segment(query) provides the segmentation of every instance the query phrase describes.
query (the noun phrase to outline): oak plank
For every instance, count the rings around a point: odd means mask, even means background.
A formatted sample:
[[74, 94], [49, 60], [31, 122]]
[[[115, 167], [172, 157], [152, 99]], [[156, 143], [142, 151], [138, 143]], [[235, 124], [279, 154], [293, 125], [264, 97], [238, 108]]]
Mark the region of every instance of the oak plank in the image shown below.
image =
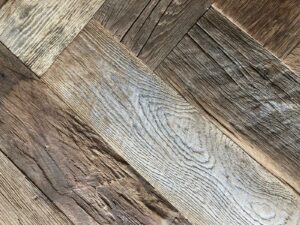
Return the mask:
[[283, 180], [287, 182], [299, 192], [300, 188], [300, 141], [300, 79], [284, 65], [250, 37], [240, 30], [214, 9], [210, 9], [198, 22], [163, 62], [156, 71], [162, 78], [170, 83], [187, 98], [199, 108], [204, 108], [228, 133], [234, 140], [244, 147], [250, 155]]
[[37, 188], [16, 168], [14, 164], [10, 162], [6, 156], [2, 153], [2, 149], [0, 149], [0, 220], [0, 224], [7, 225], [43, 225], [47, 224], [60, 225], [70, 225], [72, 224]]
[[120, 0], [107, 0], [100, 9], [95, 16], [94, 19], [98, 20], [102, 25], [113, 33], [115, 37], [127, 46], [132, 52], [146, 63], [150, 68], [154, 69], [168, 54], [188, 31], [204, 13], [210, 5], [210, 0], [141, 0], [143, 1], [132, 0], [130, 1], [124, 0], [120, 2]]
[[0, 41], [4, 44], [28, 66], [38, 75], [42, 75], [49, 67], [53, 62], [57, 55], [67, 46], [101, 6], [104, 0], [66, 0], [62, 1], [58, 0], [8, 0], [6, 4], [0, 9]]
[[213, 0], [214, 6], [230, 18], [253, 37], [261, 43], [261, 44], [280, 58], [284, 59], [300, 42], [300, 0], [238, 0], [240, 1], [232, 0]]
[[284, 63], [292, 70], [298, 75], [300, 76], [300, 44], [284, 59]]
[[[161, 196], [119, 156], [88, 126], [84, 123], [52, 92], [42, 83], [36, 80], [34, 75], [4, 47], [0, 45], [0, 150], [6, 154], [12, 162], [16, 164], [29, 179], [76, 225], [118, 225], [122, 224], [135, 225], [191, 225], [182, 215]], [[5, 181], [0, 175], [0, 225], [16, 224], [12, 221], [17, 218], [15, 214], [20, 214], [20, 223], [29, 225], [60, 224], [66, 224], [54, 221], [60, 214], [53, 216], [40, 206], [42, 220], [46, 212], [49, 217], [42, 223], [39, 217], [29, 218], [37, 213], [30, 213], [26, 210], [38, 209], [34, 200], [29, 201], [33, 194], [27, 190], [27, 186], [18, 186], [25, 180], [18, 177], [7, 184], [2, 182], [7, 182], [10, 176], [14, 176], [15, 170], [2, 163], [0, 153], [0, 172], [4, 170], [5, 174]], [[20, 204], [16, 201], [20, 201], [21, 207], [20, 211], [9, 204]], [[12, 198], [17, 191], [21, 192], [20, 198]], [[2, 197], [9, 201], [2, 202]], [[1, 223], [7, 220], [12, 223]], [[28, 207], [23, 206], [26, 202]]]
[[199, 111], [185, 100], [174, 90], [168, 86], [147, 68], [123, 46], [101, 27], [100, 23], [92, 19], [83, 30], [58, 58], [58, 59], [41, 79], [65, 102], [114, 149], [181, 212], [194, 224], [283, 224], [297, 224], [299, 220], [299, 196], [291, 188], [280, 181], [261, 166], [225, 135]]

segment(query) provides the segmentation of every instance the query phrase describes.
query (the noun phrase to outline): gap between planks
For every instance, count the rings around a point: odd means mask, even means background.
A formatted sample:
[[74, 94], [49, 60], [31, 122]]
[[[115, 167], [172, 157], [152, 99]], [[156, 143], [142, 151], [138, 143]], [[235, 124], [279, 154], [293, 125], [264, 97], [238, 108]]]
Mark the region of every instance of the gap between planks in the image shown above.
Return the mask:
[[[299, 196], [290, 188], [282, 183], [275, 177], [263, 168], [232, 141], [172, 89], [163, 82], [137, 59], [128, 53], [126, 49], [103, 30], [97, 21], [92, 20], [65, 50], [42, 79], [57, 94], [88, 124], [94, 128], [112, 147], [192, 222], [196, 224], [255, 224], [257, 220], [262, 222], [266, 220], [271, 224], [284, 221], [288, 224], [295, 224], [299, 219]], [[262, 206], [267, 211], [260, 211]], [[290, 200], [284, 201], [288, 195]]]

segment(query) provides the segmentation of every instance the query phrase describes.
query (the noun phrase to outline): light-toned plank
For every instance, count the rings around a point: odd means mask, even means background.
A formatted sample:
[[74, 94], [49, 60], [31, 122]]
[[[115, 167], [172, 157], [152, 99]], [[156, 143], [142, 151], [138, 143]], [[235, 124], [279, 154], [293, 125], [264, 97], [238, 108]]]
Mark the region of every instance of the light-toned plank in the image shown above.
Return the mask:
[[300, 192], [300, 110], [300, 78], [293, 73], [278, 60], [251, 38], [245, 34], [215, 10], [211, 9], [191, 30], [158, 68], [156, 72], [165, 80], [172, 84], [182, 94], [198, 107], [203, 108], [224, 127], [235, 140], [246, 149], [251, 156]]
[[[118, 225], [122, 224], [135, 225], [190, 225], [190, 223], [181, 216], [176, 209], [172, 206], [162, 197], [103, 141], [101, 137], [79, 119], [43, 84], [34, 79], [34, 75], [0, 44], [0, 148], [60, 210], [66, 214], [75, 225]], [[24, 176], [17, 175], [16, 179], [8, 180], [15, 174], [15, 170], [2, 163], [0, 154], [0, 170], [6, 173], [3, 179], [0, 174], [0, 225], [6, 225], [15, 224], [19, 216], [21, 224], [36, 225], [44, 225], [65, 224], [56, 222], [55, 218], [51, 213], [45, 214], [39, 199], [36, 204], [34, 194], [28, 193], [27, 182], [25, 186], [21, 186]], [[36, 216], [39, 212], [37, 207], [41, 208], [41, 216]], [[45, 215], [50, 217], [42, 222]]]
[[2, 152], [0, 148], [0, 225], [43, 225], [47, 224], [56, 225], [71, 225], [72, 223], [40, 192], [8, 159]]
[[90, 125], [126, 160], [194, 224], [233, 224], [298, 224], [300, 217], [299, 212], [300, 208], [299, 197], [292, 189], [282, 183], [262, 167], [203, 116], [172, 89], [166, 85], [154, 74], [107, 33], [101, 29], [101, 25], [97, 21], [92, 20], [58, 58], [42, 79], [71, 107], [78, 113], [82, 119]]
[[8, 0], [6, 4], [0, 9], [0, 41], [4, 44], [28, 66], [38, 75], [42, 75], [49, 67], [53, 62], [56, 56], [67, 46], [101, 6], [104, 0], [66, 0], [62, 1], [58, 0]]
[[169, 53], [208, 8], [210, 5], [210, 0], [134, 0], [129, 1], [127, 0], [107, 0], [96, 14], [94, 18], [100, 21], [103, 26], [109, 30], [137, 56], [145, 62], [150, 68], [154, 69]]
[[286, 63], [288, 67], [290, 67], [296, 74], [300, 76], [300, 42], [299, 45], [284, 59], [284, 63]]
[[280, 58], [285, 58], [300, 41], [300, 0], [238, 0], [240, 1], [232, 0], [211, 0], [215, 3], [214, 6], [223, 12], [227, 16], [228, 16], [236, 23], [264, 46]]

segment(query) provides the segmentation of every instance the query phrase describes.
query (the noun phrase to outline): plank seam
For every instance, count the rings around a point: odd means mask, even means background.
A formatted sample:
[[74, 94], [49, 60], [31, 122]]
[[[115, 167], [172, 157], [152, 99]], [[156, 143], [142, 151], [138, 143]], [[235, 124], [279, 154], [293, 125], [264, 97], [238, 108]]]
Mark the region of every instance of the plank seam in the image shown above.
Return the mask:
[[7, 159], [13, 165], [23, 174], [33, 187], [40, 191], [43, 195], [43, 197], [47, 199], [57, 211], [58, 211], [63, 215], [65, 216], [69, 223], [75, 225], [67, 215], [57, 206], [55, 202], [46, 195], [32, 180], [32, 179], [25, 174], [23, 170], [16, 165], [8, 156], [0, 147], [0, 151]]

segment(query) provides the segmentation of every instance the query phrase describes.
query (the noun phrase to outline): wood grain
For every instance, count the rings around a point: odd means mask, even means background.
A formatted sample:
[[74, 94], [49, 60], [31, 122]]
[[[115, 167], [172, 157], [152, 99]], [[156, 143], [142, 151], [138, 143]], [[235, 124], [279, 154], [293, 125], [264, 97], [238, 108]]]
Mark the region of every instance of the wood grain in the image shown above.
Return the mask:
[[300, 41], [300, 0], [241, 0], [237, 1], [233, 0], [213, 0], [214, 6], [223, 12], [227, 16], [228, 16], [236, 23], [264, 46], [280, 58], [285, 58]]
[[300, 44], [284, 59], [284, 63], [298, 75], [300, 76]]
[[299, 178], [300, 172], [300, 111], [300, 79], [267, 51], [252, 39], [232, 24], [216, 11], [212, 9], [203, 17], [198, 22], [158, 68], [156, 72], [165, 80], [172, 84], [175, 88], [199, 108], [203, 108], [221, 125], [228, 131], [232, 138], [245, 148], [250, 155], [282, 179], [286, 181], [299, 192], [300, 188], [300, 182]]
[[120, 4], [120, 0], [107, 0], [96, 14], [94, 18], [102, 23], [101, 24], [113, 33], [115, 37], [127, 46], [132, 52], [146, 63], [152, 69], [156, 68], [159, 64], [177, 44], [188, 31], [204, 13], [210, 5], [210, 0], [204, 0], [145, 0], [141, 1], [133, 0], [129, 1], [123, 0]]
[[92, 20], [58, 58], [42, 79], [55, 92], [87, 123], [95, 129], [97, 133], [164, 196], [194, 224], [294, 224], [299, 223], [299, 196], [290, 188], [282, 183], [263, 168], [202, 115], [171, 88], [163, 82], [137, 59], [130, 54], [122, 45], [102, 29], [99, 22]]
[[47, 224], [60, 225], [70, 225], [72, 224], [50, 201], [29, 181], [26, 178], [7, 158], [0, 150], [0, 220], [0, 224], [5, 225], [43, 225]]
[[[90, 128], [85, 124], [43, 84], [35, 79], [32, 73], [4, 48], [0, 44], [0, 148], [57, 207], [70, 218], [75, 225], [92, 225], [96, 224], [107, 225], [127, 225], [191, 225], [181, 215], [123, 160]], [[32, 195], [27, 186], [19, 186], [25, 177], [8, 180], [16, 171], [2, 164], [0, 153], [0, 173], [3, 169], [5, 176], [5, 180], [0, 176], [0, 181], [8, 182], [0, 185], [0, 225], [15, 224], [16, 214], [20, 214], [20, 223], [29, 225], [60, 224], [66, 224], [55, 222], [56, 217], [48, 213], [49, 218], [42, 223], [40, 217], [44, 218], [47, 208], [43, 209], [41, 204], [36, 206], [35, 200], [29, 201]], [[13, 207], [14, 204], [20, 204], [20, 213]], [[13, 193], [21, 192], [20, 196], [14, 197]], [[35, 217], [39, 212], [37, 207], [41, 207], [40, 216]], [[9, 199], [2, 203], [2, 196]], [[12, 223], [1, 223], [7, 220]], [[25, 208], [24, 203], [30, 204]], [[35, 210], [29, 213], [30, 208]], [[43, 195], [37, 194], [38, 198]]]
[[104, 0], [66, 0], [62, 1], [58, 0], [8, 0], [6, 4], [0, 9], [0, 41], [4, 44], [28, 66], [38, 75], [42, 75], [49, 67], [53, 62], [56, 56], [67, 46], [101, 6]]

